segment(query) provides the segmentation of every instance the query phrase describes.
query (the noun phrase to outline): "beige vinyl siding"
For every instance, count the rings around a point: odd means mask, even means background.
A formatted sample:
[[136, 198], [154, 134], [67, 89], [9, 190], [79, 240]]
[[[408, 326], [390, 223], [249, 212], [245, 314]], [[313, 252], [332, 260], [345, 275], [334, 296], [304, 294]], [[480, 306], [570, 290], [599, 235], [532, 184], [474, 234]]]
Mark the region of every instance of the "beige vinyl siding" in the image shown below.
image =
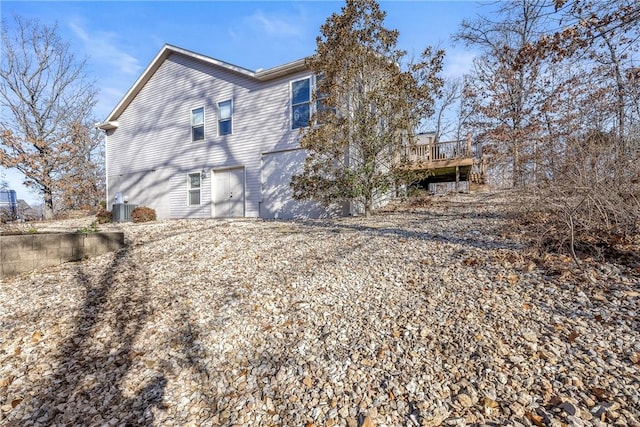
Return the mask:
[[[296, 146], [299, 132], [290, 130], [289, 82], [311, 73], [304, 72], [271, 81], [263, 82], [174, 52], [160, 66], [155, 73], [118, 118], [119, 127], [108, 134], [109, 196], [111, 200], [124, 184], [129, 188], [136, 186], [135, 194], [140, 199], [134, 199], [132, 190], [128, 192], [130, 203], [137, 203], [143, 199], [146, 206], [154, 207], [161, 218], [174, 217], [206, 217], [211, 215], [211, 170], [242, 165], [246, 172], [245, 202], [246, 216], [258, 216], [261, 197], [261, 153]], [[205, 168], [208, 177], [202, 182], [202, 204], [198, 206], [187, 206], [187, 174]], [[233, 135], [217, 136], [217, 102], [233, 99]], [[205, 141], [191, 142], [191, 109], [205, 107]], [[158, 175], [150, 175], [135, 182], [121, 177], [136, 171], [140, 174], [154, 169]], [[146, 193], [163, 195], [158, 198], [147, 197]]]
[[168, 184], [171, 177], [171, 169], [154, 169], [131, 171], [116, 175], [109, 174], [109, 194], [108, 205], [110, 210], [114, 201], [116, 192], [121, 192], [123, 196], [127, 196], [129, 203], [135, 204], [139, 206], [147, 206], [155, 208], [158, 218], [169, 218], [169, 199], [170, 193]]
[[302, 173], [306, 150], [300, 148], [266, 153], [262, 154], [262, 174], [263, 196], [260, 215], [263, 218], [288, 219], [294, 218], [302, 219], [328, 217], [348, 214], [348, 208], [343, 204], [335, 204], [327, 208], [314, 201], [297, 201], [293, 199], [293, 192], [289, 185], [292, 175]]
[[199, 172], [199, 170], [191, 170], [178, 172], [173, 175], [170, 180], [170, 218], [206, 218], [211, 216], [211, 193], [210, 188], [211, 178], [209, 170], [206, 178], [201, 179], [200, 198], [201, 204], [196, 206], [190, 206], [188, 203], [188, 188], [187, 179], [189, 173]]

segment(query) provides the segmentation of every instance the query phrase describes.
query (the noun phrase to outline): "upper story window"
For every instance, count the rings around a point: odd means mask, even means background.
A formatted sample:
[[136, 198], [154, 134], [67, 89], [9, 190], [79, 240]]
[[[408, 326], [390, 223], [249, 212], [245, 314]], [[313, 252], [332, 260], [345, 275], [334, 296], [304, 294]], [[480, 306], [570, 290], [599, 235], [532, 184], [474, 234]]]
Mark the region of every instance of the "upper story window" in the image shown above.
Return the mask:
[[201, 195], [201, 173], [192, 173], [188, 175], [188, 205], [200, 205]]
[[219, 134], [220, 136], [232, 134], [232, 122], [233, 108], [233, 104], [231, 100], [220, 102], [218, 104], [218, 122]]
[[192, 141], [199, 141], [204, 140], [204, 107], [200, 107], [191, 111], [191, 129]]
[[310, 109], [311, 99], [311, 78], [308, 78], [296, 81], [291, 83], [291, 102], [292, 124], [292, 129], [307, 127], [309, 124], [311, 108]]

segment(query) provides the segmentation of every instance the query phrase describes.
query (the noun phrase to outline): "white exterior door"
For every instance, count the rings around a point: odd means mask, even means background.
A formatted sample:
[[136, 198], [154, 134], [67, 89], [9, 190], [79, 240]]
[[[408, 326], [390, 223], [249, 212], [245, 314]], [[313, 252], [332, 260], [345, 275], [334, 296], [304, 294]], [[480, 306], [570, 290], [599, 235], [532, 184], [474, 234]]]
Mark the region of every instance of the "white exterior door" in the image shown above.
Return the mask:
[[213, 188], [214, 214], [215, 217], [244, 217], [244, 209], [245, 205], [244, 188], [245, 185], [244, 168], [235, 168], [216, 171], [213, 172], [214, 182]]

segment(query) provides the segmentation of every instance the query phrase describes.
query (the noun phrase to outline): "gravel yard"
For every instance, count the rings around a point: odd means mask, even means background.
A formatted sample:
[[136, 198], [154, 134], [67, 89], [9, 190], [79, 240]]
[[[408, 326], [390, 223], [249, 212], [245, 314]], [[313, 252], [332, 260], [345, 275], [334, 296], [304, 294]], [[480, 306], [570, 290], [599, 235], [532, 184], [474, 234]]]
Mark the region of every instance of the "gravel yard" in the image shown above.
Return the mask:
[[498, 194], [444, 196], [422, 207], [400, 209], [368, 218], [297, 221], [225, 220], [177, 220], [140, 224], [110, 225], [100, 228], [125, 231], [128, 246], [122, 251], [5, 280], [0, 284], [0, 425], [147, 425], [368, 426], [507, 425], [640, 426], [640, 268], [612, 263], [590, 264], [579, 272], [569, 258], [557, 257], [546, 263], [528, 257], [503, 215], [507, 210]]

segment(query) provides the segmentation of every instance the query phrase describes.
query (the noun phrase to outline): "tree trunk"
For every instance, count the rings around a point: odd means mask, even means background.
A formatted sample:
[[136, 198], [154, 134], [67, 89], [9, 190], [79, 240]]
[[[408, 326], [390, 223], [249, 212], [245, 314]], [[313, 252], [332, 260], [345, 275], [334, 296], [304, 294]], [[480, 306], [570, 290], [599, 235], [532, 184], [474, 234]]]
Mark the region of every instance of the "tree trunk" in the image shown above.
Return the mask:
[[44, 202], [44, 210], [43, 208], [44, 219], [53, 219], [54, 214], [53, 205], [53, 197], [52, 192], [50, 188], [46, 188], [43, 190]]
[[606, 33], [600, 32], [609, 50], [610, 59], [612, 63], [614, 74], [616, 81], [616, 109], [617, 131], [618, 143], [621, 145], [623, 154], [626, 148], [624, 145], [625, 127], [625, 93], [624, 80], [621, 69], [620, 58], [617, 54], [616, 47], [611, 41]]
[[512, 188], [516, 188], [520, 187], [521, 181], [521, 176], [519, 148], [516, 146], [514, 146], [513, 158], [512, 179]]
[[363, 205], [364, 203], [364, 216], [368, 218], [369, 217], [370, 217], [373, 210], [372, 207], [372, 202], [373, 198], [371, 194], [371, 192], [364, 197]]

